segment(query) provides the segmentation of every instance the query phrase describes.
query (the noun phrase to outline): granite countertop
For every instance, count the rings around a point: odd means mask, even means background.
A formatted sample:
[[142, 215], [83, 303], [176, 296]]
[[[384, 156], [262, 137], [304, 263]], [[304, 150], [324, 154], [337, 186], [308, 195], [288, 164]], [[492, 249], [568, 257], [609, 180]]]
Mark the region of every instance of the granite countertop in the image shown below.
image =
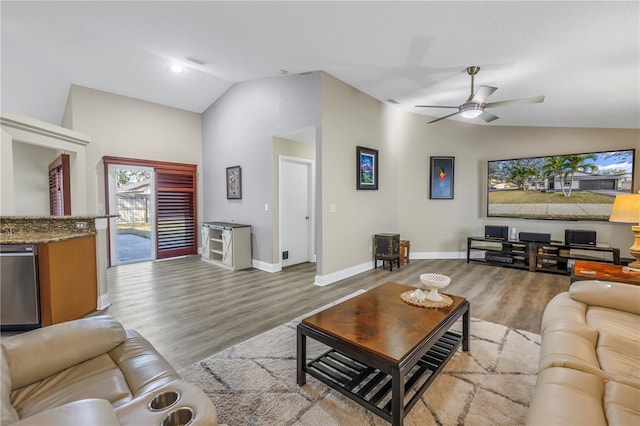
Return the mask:
[[18, 231], [11, 234], [4, 232], [0, 235], [0, 244], [33, 244], [48, 243], [95, 235], [95, 232], [91, 231], [65, 232], [26, 232]]

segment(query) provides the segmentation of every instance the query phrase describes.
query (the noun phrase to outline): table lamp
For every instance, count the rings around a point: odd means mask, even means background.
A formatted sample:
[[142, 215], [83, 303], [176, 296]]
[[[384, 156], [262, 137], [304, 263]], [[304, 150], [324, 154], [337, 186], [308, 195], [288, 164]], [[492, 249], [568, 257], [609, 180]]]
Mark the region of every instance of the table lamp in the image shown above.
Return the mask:
[[614, 222], [631, 223], [635, 224], [631, 228], [635, 235], [634, 243], [629, 250], [631, 254], [636, 260], [628, 265], [633, 268], [640, 268], [640, 192], [634, 194], [629, 194], [617, 195], [614, 201], [609, 221]]

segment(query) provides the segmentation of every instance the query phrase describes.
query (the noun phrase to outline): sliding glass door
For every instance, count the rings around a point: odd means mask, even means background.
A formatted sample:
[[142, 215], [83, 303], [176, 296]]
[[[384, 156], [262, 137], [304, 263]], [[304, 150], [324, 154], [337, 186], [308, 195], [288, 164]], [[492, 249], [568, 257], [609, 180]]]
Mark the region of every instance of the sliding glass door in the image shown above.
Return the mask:
[[162, 259], [184, 255], [197, 254], [197, 224], [196, 165], [129, 159], [113, 157], [104, 157], [109, 214], [115, 216], [110, 218], [110, 265], [148, 260]]

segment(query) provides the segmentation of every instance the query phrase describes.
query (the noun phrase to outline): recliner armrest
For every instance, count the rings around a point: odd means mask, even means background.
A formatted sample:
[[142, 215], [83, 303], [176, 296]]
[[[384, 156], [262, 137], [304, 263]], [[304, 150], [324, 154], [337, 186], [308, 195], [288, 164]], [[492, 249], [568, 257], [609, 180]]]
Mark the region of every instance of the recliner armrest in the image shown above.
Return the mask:
[[122, 325], [110, 316], [96, 316], [62, 323], [3, 338], [2, 343], [10, 372], [12, 389], [17, 389], [48, 377], [70, 367], [108, 352], [123, 342], [126, 338], [126, 333]]
[[108, 401], [100, 399], [87, 399], [73, 402], [51, 409], [23, 419], [17, 422], [12, 424], [12, 426], [35, 426], [50, 425], [83, 426], [89, 425], [96, 426], [121, 426], [111, 405]]

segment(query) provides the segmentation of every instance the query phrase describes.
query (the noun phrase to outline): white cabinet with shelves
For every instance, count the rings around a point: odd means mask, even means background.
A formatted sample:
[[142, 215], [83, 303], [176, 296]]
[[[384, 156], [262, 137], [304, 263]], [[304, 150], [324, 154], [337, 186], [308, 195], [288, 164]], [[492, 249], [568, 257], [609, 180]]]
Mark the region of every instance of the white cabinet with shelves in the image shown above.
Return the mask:
[[251, 267], [251, 228], [249, 225], [221, 222], [208, 222], [203, 224], [202, 233], [203, 248], [202, 255], [202, 259], [211, 263], [234, 270], [245, 269]]

